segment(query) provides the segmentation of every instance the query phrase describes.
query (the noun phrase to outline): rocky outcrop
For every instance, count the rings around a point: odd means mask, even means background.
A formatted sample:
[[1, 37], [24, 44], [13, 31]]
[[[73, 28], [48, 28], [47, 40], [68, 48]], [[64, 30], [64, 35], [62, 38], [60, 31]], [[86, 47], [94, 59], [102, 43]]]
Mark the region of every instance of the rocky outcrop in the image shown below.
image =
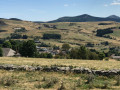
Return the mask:
[[74, 67], [76, 68], [72, 67], [73, 68], [69, 67], [65, 66], [67, 67], [63, 66], [65, 67], [60, 66], [62, 67], [56, 66], [48, 66], [50, 67], [46, 66], [34, 66], [24, 65], [18, 66], [20, 65], [14, 65], [6, 64], [4, 65], [0, 65], [0, 69], [7, 70], [12, 70], [27, 71], [36, 71], [51, 72], [61, 72], [66, 73], [67, 72], [79, 74], [83, 73], [84, 74], [91, 74], [91, 73], [95, 75], [101, 75], [105, 76], [114, 75], [119, 75], [120, 73], [120, 69], [116, 69], [106, 70], [93, 70], [88, 68], [80, 67]]

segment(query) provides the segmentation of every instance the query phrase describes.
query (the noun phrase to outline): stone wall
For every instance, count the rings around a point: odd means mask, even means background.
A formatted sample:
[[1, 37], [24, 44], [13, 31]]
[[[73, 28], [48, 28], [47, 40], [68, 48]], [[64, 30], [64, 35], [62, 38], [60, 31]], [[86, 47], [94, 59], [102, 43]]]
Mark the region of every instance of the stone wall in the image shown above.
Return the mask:
[[93, 70], [88, 68], [80, 67], [67, 67], [63, 66], [65, 67], [61, 66], [62, 67], [58, 66], [49, 66], [51, 67], [45, 66], [35, 66], [21, 65], [22, 66], [17, 65], [13, 65], [3, 64], [5, 65], [0, 65], [0, 69], [5, 70], [11, 70], [26, 71], [36, 71], [51, 72], [59, 72], [68, 73], [66, 72], [80, 74], [81, 73], [86, 74], [84, 73], [88, 74], [93, 73], [91, 74], [100, 75], [106, 76], [113, 75], [119, 75], [120, 73], [120, 69], [116, 69], [106, 70]]

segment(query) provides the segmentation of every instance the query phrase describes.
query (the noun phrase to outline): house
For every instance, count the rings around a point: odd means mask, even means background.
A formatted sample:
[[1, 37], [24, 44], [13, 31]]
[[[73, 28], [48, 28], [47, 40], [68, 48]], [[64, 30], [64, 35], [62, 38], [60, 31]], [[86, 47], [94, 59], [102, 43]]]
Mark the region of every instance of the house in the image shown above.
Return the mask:
[[20, 56], [20, 54], [19, 53], [15, 53], [17, 52], [15, 51], [10, 48], [2, 48], [3, 53], [3, 57], [11, 57], [16, 56]]
[[114, 54], [110, 56], [112, 57], [110, 58], [120, 60], [120, 56], [115, 56]]

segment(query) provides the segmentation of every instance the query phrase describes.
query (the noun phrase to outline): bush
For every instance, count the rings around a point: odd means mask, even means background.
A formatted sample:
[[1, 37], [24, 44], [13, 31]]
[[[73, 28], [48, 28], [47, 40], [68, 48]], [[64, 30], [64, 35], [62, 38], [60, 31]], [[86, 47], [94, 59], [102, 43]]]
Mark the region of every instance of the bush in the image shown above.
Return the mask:
[[4, 86], [10, 86], [15, 84], [16, 82], [12, 77], [8, 76], [4, 76], [0, 78], [0, 84]]
[[43, 39], [61, 39], [61, 35], [59, 34], [44, 34], [43, 37]]
[[116, 84], [114, 85], [119, 86], [120, 86], [120, 76], [119, 74], [116, 78]]
[[66, 89], [63, 82], [61, 82], [61, 84], [59, 88], [56, 90], [66, 90]]
[[58, 79], [54, 77], [49, 78], [51, 79], [45, 80], [47, 82], [41, 86], [44, 88], [49, 88], [55, 85], [58, 81]]
[[0, 57], [4, 56], [3, 55], [3, 52], [1, 46], [0, 48]]
[[43, 87], [42, 86], [40, 83], [40, 82], [36, 84], [34, 84], [34, 88], [35, 87], [39, 89]]
[[82, 85], [82, 82], [80, 77], [77, 81], [76, 86], [79, 87]]
[[97, 32], [96, 36], [102, 37], [102, 36], [106, 34], [113, 33], [113, 29], [112, 31], [113, 28], [108, 28], [106, 29], [98, 29]]
[[106, 61], [109, 61], [109, 57], [107, 57], [103, 59]]

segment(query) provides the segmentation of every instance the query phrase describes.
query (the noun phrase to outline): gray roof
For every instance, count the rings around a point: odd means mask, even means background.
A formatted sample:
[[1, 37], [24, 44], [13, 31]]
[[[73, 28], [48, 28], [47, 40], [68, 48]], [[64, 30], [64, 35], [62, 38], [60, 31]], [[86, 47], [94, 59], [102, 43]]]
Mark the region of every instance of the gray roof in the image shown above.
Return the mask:
[[3, 56], [7, 57], [8, 56], [14, 56], [15, 55], [15, 51], [10, 48], [2, 48], [3, 54]]
[[113, 59], [120, 59], [120, 56], [112, 56]]

